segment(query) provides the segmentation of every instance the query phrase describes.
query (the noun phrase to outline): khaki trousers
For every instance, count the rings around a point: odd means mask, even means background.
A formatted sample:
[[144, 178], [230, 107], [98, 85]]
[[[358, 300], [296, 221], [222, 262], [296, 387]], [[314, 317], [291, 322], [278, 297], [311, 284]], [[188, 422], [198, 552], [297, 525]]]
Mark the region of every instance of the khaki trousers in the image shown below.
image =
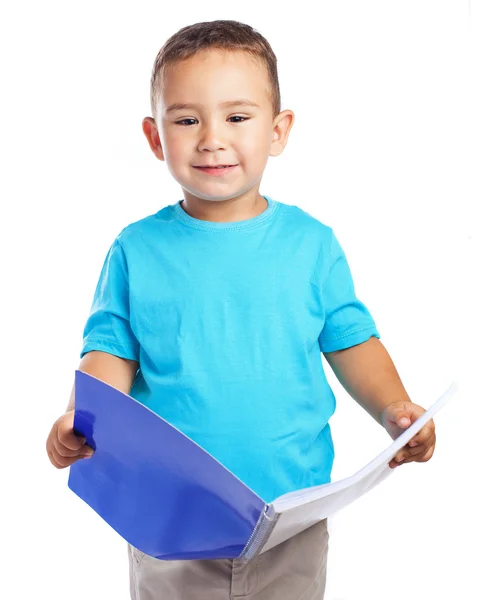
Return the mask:
[[167, 561], [152, 558], [128, 544], [131, 600], [323, 600], [326, 583], [328, 540], [327, 520], [323, 520], [279, 545], [256, 557], [248, 564], [235, 559]]

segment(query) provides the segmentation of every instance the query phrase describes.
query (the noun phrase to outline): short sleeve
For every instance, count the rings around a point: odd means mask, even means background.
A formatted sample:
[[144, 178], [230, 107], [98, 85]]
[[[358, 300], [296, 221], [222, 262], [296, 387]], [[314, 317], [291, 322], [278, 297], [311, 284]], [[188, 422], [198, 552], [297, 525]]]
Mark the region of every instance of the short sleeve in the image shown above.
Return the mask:
[[83, 347], [80, 355], [81, 359], [89, 351], [97, 350], [109, 353], [122, 358], [139, 361], [139, 344], [130, 326], [128, 273], [126, 257], [119, 241], [116, 239], [108, 252], [103, 265], [97, 285], [88, 319], [83, 332]]
[[353, 280], [346, 256], [334, 233], [332, 232], [328, 257], [322, 248], [323, 258], [319, 263], [323, 271], [321, 277], [322, 295], [325, 317], [325, 322], [319, 337], [320, 352], [330, 352], [347, 348], [357, 345], [366, 341], [372, 336], [380, 338], [376, 325], [367, 307], [356, 297]]

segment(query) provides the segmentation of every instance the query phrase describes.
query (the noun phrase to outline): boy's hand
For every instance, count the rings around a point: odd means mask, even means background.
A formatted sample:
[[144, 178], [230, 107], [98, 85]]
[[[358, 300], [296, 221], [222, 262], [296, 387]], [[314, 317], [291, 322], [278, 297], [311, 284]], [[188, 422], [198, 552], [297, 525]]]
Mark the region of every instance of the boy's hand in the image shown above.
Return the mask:
[[88, 458], [94, 453], [93, 449], [88, 446], [84, 438], [76, 435], [73, 430], [74, 414], [74, 409], [67, 412], [56, 421], [52, 427], [46, 443], [46, 449], [51, 462], [56, 467], [60, 469], [69, 466], [81, 458]]
[[[435, 424], [431, 418], [424, 426], [397, 454], [389, 464], [392, 469], [402, 464], [413, 462], [427, 462], [432, 456], [434, 451], [436, 439], [435, 432]], [[418, 405], [407, 401], [398, 401], [390, 404], [385, 408], [381, 416], [381, 420], [382, 424], [391, 437], [395, 439], [424, 413], [425, 409]]]

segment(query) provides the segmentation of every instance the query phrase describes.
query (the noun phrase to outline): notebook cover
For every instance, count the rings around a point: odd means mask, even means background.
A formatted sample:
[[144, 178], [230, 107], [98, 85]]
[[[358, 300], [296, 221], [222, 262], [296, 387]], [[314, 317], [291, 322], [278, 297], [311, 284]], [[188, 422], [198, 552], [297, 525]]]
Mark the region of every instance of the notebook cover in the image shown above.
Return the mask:
[[246, 546], [265, 511], [265, 502], [219, 462], [197, 444], [169, 423], [136, 400], [92, 376], [77, 369], [75, 376], [75, 405], [74, 430], [85, 437], [89, 446], [96, 450], [91, 458], [79, 460], [70, 467], [68, 486], [128, 542], [141, 551], [153, 557], [166, 560], [238, 558]]

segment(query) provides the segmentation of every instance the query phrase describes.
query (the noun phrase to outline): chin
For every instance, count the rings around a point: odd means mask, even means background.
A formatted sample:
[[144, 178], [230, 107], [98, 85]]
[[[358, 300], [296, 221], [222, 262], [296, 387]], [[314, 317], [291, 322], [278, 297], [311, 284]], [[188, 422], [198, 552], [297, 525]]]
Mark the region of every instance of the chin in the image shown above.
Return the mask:
[[203, 192], [187, 189], [186, 187], [182, 186], [185, 191], [197, 198], [201, 200], [213, 202], [219, 202], [229, 200], [237, 197], [241, 195], [241, 193], [230, 193], [209, 195]]

